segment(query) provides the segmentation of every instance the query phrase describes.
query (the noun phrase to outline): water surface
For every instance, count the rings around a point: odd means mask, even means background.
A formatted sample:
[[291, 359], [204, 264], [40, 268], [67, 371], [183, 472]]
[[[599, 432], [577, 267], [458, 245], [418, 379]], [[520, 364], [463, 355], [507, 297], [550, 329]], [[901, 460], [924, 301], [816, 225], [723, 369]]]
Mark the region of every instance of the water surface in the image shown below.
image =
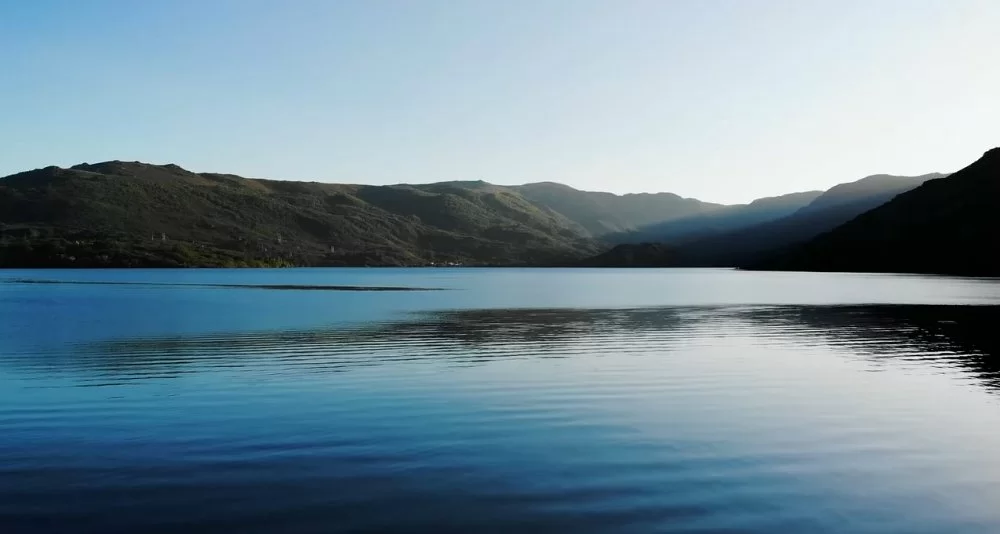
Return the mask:
[[1000, 283], [994, 280], [890, 275], [761, 273], [720, 270], [321, 269], [315, 270], [0, 271], [0, 529], [4, 532], [663, 532], [1000, 533], [1000, 348], [995, 331], [1000, 315]]

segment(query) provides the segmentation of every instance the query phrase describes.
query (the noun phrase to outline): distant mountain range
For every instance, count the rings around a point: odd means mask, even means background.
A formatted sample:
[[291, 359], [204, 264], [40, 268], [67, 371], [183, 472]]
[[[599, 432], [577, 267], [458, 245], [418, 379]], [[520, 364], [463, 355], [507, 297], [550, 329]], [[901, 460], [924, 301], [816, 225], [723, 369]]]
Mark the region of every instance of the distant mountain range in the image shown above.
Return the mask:
[[822, 195], [823, 191], [809, 191], [774, 197], [761, 198], [745, 205], [734, 205], [708, 210], [692, 215], [675, 217], [629, 231], [607, 236], [607, 240], [616, 243], [664, 242], [675, 246], [781, 218], [794, 213]]
[[887, 202], [899, 194], [919, 186], [928, 180], [942, 178], [944, 174], [935, 173], [913, 177], [882, 175], [870, 176], [857, 181], [838, 185], [824, 192], [816, 191], [762, 199], [746, 205], [730, 206], [710, 212], [645, 227], [632, 232], [611, 236], [620, 244], [611, 250], [586, 260], [582, 264], [594, 266], [649, 266], [722, 267], [747, 266], [793, 246], [807, 241]]
[[836, 186], [823, 193], [791, 214], [768, 221], [742, 227], [677, 247], [673, 255], [675, 264], [693, 266], [740, 266], [752, 263], [790, 246], [805, 242], [887, 202], [899, 194], [919, 186], [927, 180], [941, 178], [942, 174], [934, 173], [915, 177], [880, 175], [867, 177], [857, 181]]
[[994, 207], [1000, 188], [1000, 149], [993, 149], [975, 163], [949, 177], [938, 173], [915, 176], [874, 175], [828, 189], [765, 198], [743, 205], [724, 206], [666, 193], [623, 195], [581, 191], [552, 182], [503, 187], [479, 181], [410, 185], [374, 186], [250, 179], [232, 175], [191, 172], [176, 166], [117, 161], [29, 171], [0, 179], [0, 267], [347, 265], [566, 265], [589, 266], [714, 266], [778, 269], [928, 272], [1000, 275], [989, 244], [1000, 217]]

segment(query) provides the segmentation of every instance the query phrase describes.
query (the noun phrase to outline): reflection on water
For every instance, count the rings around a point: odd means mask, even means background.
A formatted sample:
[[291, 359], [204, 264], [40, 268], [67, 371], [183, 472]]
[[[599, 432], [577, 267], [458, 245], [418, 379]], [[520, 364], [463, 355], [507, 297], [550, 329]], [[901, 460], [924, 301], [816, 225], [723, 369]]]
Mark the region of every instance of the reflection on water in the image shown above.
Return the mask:
[[789, 307], [749, 314], [761, 327], [762, 332], [780, 331], [807, 338], [816, 336], [816, 342], [826, 344], [876, 363], [904, 362], [917, 367], [951, 369], [962, 371], [979, 380], [984, 387], [1000, 390], [1000, 339], [996, 329], [1000, 322], [1000, 306], [940, 306], [885, 305], [879, 306], [811, 307]]
[[657, 350], [670, 350], [673, 343], [687, 344], [714, 331], [749, 333], [758, 340], [826, 345], [876, 363], [891, 359], [963, 371], [980, 380], [985, 387], [1000, 388], [1000, 337], [995, 334], [1000, 321], [1000, 306], [947, 306], [879, 305], [857, 306], [682, 307], [602, 310], [565, 309], [491, 310], [468, 310], [414, 314], [407, 320], [359, 326], [297, 331], [257, 332], [162, 338], [113, 340], [76, 346], [59, 355], [29, 354], [24, 358], [8, 357], [2, 364], [68, 370], [103, 377], [135, 378], [167, 376], [188, 371], [210, 370], [217, 365], [232, 367], [260, 365], [256, 358], [278, 359], [285, 366], [301, 365], [311, 372], [349, 370], [354, 367], [430, 360], [436, 363], [476, 363], [495, 359], [568, 357], [573, 354], [566, 349], [583, 343], [606, 345], [608, 350], [649, 349], [653, 342]]
[[0, 524], [4, 532], [705, 532], [1000, 533], [1000, 465], [996, 464], [1000, 349], [993, 331], [1000, 318], [998, 306], [873, 306], [697, 306], [627, 309], [491, 309], [417, 313], [378, 323], [295, 330], [243, 332], [71, 342], [63, 345], [23, 345], [0, 356]]

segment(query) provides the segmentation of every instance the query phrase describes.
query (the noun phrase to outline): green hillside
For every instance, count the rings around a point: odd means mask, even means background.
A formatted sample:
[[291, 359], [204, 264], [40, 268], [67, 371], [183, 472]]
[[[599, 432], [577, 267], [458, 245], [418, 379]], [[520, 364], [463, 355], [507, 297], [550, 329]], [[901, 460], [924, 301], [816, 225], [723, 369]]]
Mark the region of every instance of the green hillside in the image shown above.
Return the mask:
[[440, 263], [515, 265], [554, 262], [595, 252], [599, 246], [574, 222], [546, 207], [531, 203], [514, 190], [479, 182], [461, 182], [415, 186], [367, 186], [246, 179], [239, 176], [191, 173], [177, 166], [115, 161], [66, 169], [51, 167], [0, 178], [0, 266], [233, 266], [256, 265], [421, 265]]

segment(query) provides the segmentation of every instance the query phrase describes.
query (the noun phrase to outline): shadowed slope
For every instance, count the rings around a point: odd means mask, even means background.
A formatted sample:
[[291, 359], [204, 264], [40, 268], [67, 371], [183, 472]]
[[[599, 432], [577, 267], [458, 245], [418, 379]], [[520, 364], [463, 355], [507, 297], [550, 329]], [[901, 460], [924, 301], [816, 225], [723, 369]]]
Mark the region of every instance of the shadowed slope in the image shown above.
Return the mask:
[[609, 193], [580, 191], [561, 184], [545, 182], [516, 186], [511, 188], [533, 203], [548, 207], [570, 219], [591, 236], [599, 237], [614, 233], [631, 231], [643, 226], [663, 221], [679, 219], [704, 213], [712, 213], [724, 206], [686, 198], [670, 193], [616, 195]]
[[727, 206], [694, 215], [645, 226], [634, 231], [609, 236], [609, 240], [619, 243], [661, 242], [676, 246], [696, 240], [726, 233], [781, 218], [794, 213], [814, 200], [821, 195], [822, 191], [811, 191], [758, 199], [746, 205]]
[[948, 177], [931, 180], [916, 188], [797, 248], [757, 264], [758, 268], [797, 270], [912, 272], [995, 276], [1000, 275], [1000, 258], [996, 252], [997, 232], [1000, 227], [1000, 148], [994, 148], [974, 163]]
[[748, 205], [724, 207], [711, 212], [651, 226], [637, 232], [612, 236], [608, 240], [640, 244], [622, 244], [609, 251], [578, 263], [587, 266], [634, 267], [730, 267], [746, 265], [775, 252], [807, 241], [887, 202], [897, 195], [914, 188], [926, 181], [944, 176], [938, 173], [913, 177], [882, 175], [870, 176], [857, 181], [838, 185], [824, 192], [806, 192], [758, 200]]
[[693, 242], [675, 251], [676, 260], [684, 265], [701, 266], [734, 266], [747, 264], [778, 250], [805, 242], [891, 200], [898, 195], [919, 186], [926, 181], [944, 176], [938, 172], [914, 177], [883, 175], [870, 176], [854, 182], [837, 185], [825, 192], [810, 203], [788, 216]]

